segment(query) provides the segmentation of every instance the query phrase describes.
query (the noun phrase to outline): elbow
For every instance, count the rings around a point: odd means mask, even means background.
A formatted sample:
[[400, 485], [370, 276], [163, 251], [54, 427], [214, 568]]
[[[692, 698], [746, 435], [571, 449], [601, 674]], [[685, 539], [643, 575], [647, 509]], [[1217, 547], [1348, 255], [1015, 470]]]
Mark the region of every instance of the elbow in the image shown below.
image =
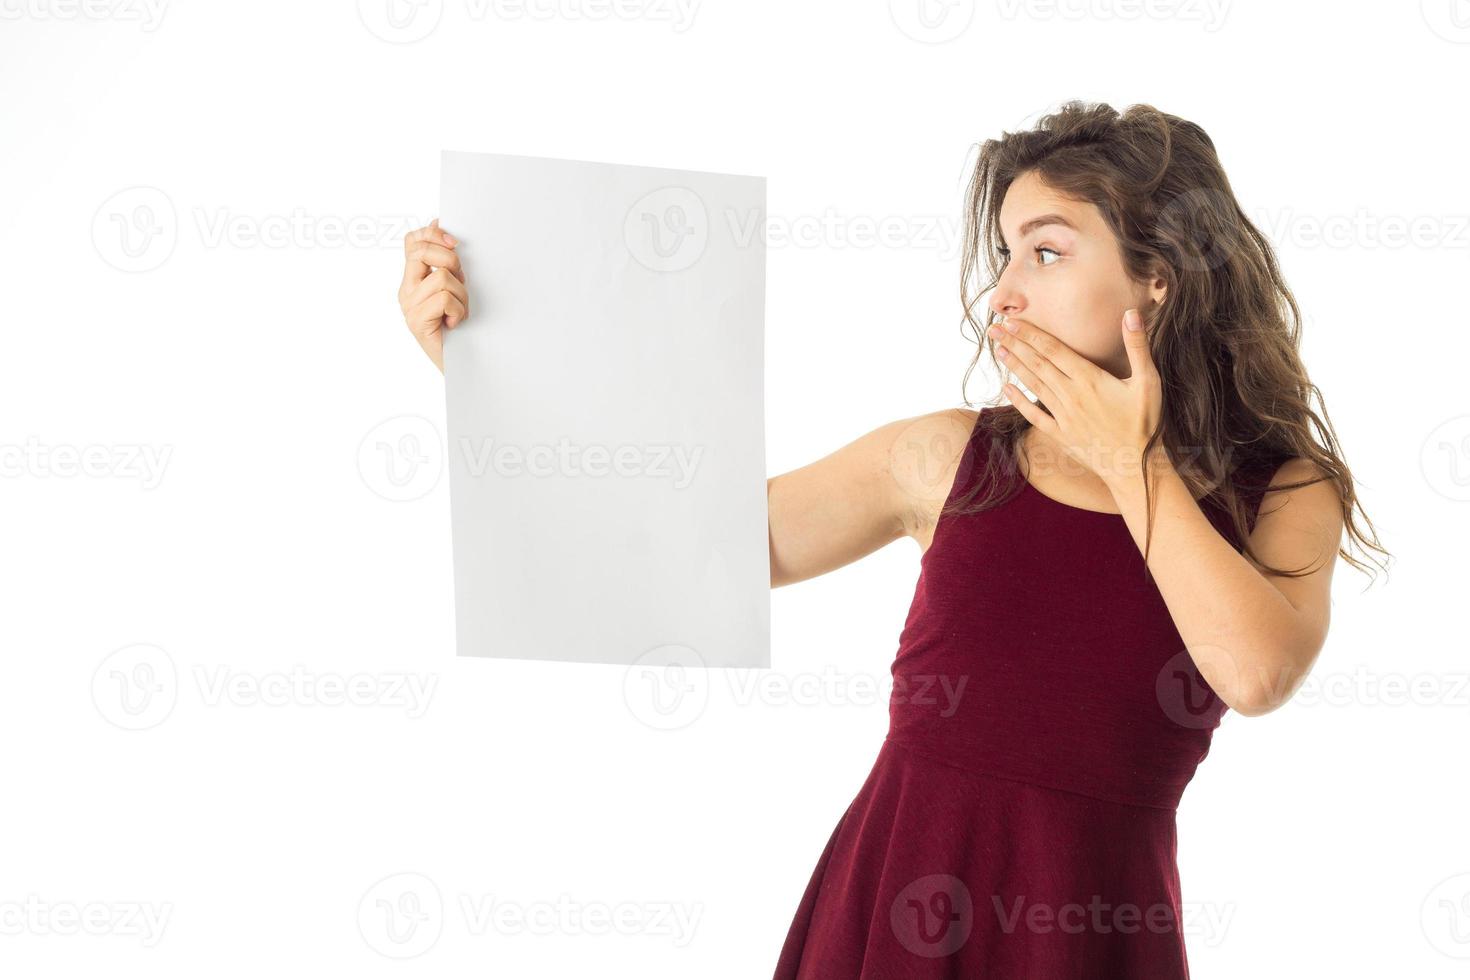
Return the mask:
[[1259, 717], [1273, 712], [1289, 699], [1277, 697], [1264, 687], [1249, 690], [1234, 692], [1232, 698], [1226, 701], [1230, 709], [1243, 716], [1250, 717]]
[[1307, 650], [1292, 651], [1287, 655], [1275, 659], [1272, 667], [1259, 669], [1254, 679], [1233, 686], [1229, 698], [1222, 698], [1231, 709], [1246, 717], [1257, 717], [1272, 713], [1290, 701], [1306, 678], [1316, 658], [1320, 643]]
[[1274, 684], [1264, 679], [1255, 682], [1235, 684], [1228, 692], [1229, 696], [1221, 695], [1221, 699], [1236, 713], [1248, 717], [1259, 717], [1271, 713], [1289, 701], [1297, 686], [1295, 681], [1279, 673], [1273, 673]]

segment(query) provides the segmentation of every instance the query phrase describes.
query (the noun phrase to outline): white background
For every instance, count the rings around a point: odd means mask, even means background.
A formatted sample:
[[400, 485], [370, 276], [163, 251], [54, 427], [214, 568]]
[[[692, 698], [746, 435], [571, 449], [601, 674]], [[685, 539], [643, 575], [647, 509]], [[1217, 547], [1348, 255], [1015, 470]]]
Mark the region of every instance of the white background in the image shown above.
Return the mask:
[[[4, 274], [0, 393], [0, 578], [5, 634], [0, 706], [7, 777], [0, 817], [0, 970], [11, 976], [704, 977], [768, 977], [818, 854], [871, 765], [887, 725], [885, 681], [919, 566], [912, 541], [773, 596], [774, 671], [709, 674], [678, 729], [665, 730], [622, 667], [454, 659], [447, 490], [430, 445], [443, 423], [442, 380], [407, 334], [396, 306], [403, 231], [433, 217], [441, 147], [768, 175], [770, 229], [767, 355], [768, 470], [785, 473], [888, 421], [957, 404], [971, 344], [958, 331], [956, 226], [970, 148], [1072, 97], [1153, 104], [1201, 123], [1215, 140], [1245, 210], [1274, 240], [1307, 319], [1303, 350], [1378, 531], [1398, 561], [1387, 581], [1339, 567], [1329, 644], [1299, 701], [1261, 719], [1229, 716], [1179, 811], [1181, 868], [1195, 977], [1464, 976], [1470, 947], [1464, 543], [1470, 518], [1470, 402], [1465, 396], [1467, 231], [1463, 105], [1470, 41], [1446, 3], [1158, 5], [955, 3], [926, 31], [911, 4], [719, 2], [603, 8], [430, 1], [396, 33], [376, 3], [76, 7], [43, 0], [4, 0], [0, 36], [0, 268]], [[428, 433], [394, 484], [376, 443]], [[415, 932], [384, 933], [382, 900], [420, 899]], [[975, 375], [971, 403], [994, 396], [994, 378]], [[615, 911], [622, 930], [587, 926], [599, 909]], [[138, 908], [163, 917], [161, 936], [133, 919]], [[333, 705], [331, 684], [363, 685]]]

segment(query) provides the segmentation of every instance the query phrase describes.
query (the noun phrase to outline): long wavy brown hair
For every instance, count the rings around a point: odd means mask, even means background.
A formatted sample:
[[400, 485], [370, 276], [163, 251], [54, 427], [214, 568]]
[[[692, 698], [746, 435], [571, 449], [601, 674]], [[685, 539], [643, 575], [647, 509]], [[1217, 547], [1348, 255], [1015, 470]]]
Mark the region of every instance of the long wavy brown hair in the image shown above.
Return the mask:
[[[1139, 282], [1163, 277], [1168, 287], [1162, 304], [1145, 313], [1145, 329], [1163, 384], [1162, 419], [1146, 445], [1150, 453], [1161, 443], [1191, 491], [1227, 514], [1235, 545], [1269, 573], [1296, 577], [1309, 569], [1281, 570], [1261, 562], [1249, 546], [1246, 498], [1331, 480], [1338, 488], [1348, 539], [1388, 557], [1359, 503], [1319, 389], [1310, 381], [1300, 356], [1301, 316], [1268, 240], [1248, 219], [1235, 198], [1210, 137], [1197, 124], [1141, 103], [1119, 112], [1107, 104], [1073, 101], [1040, 118], [1034, 127], [983, 142], [969, 182], [961, 275], [962, 329], [972, 328], [977, 348], [961, 390], [987, 348], [999, 374], [1005, 375], [986, 332], [995, 317], [986, 305], [979, 323], [976, 304], [997, 285], [1004, 267], [998, 214], [1008, 188], [1022, 173], [1033, 172], [1058, 194], [1095, 205], [1115, 235], [1129, 276]], [[981, 418], [1004, 451], [970, 463], [980, 470], [970, 490], [946, 503], [945, 511], [970, 514], [999, 504], [1021, 489], [1018, 443], [1030, 423], [1014, 406], [995, 404]], [[1296, 483], [1267, 484], [1277, 465], [1294, 456], [1311, 461], [1321, 475]], [[1144, 552], [1145, 568], [1152, 528], [1152, 490], [1145, 480], [1149, 519]], [[1340, 545], [1338, 554], [1361, 571], [1367, 568]], [[1366, 536], [1353, 516], [1360, 511]]]

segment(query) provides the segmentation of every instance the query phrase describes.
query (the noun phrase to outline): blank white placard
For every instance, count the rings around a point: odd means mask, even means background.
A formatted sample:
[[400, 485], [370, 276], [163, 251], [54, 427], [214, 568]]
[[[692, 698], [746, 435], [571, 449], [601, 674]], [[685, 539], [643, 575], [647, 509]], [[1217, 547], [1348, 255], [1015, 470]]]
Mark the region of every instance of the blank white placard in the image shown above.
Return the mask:
[[513, 155], [443, 152], [440, 225], [456, 236], [469, 291], [470, 316], [445, 336], [445, 372], [458, 655], [623, 664], [764, 667], [770, 666], [768, 533], [763, 406], [765, 178]]

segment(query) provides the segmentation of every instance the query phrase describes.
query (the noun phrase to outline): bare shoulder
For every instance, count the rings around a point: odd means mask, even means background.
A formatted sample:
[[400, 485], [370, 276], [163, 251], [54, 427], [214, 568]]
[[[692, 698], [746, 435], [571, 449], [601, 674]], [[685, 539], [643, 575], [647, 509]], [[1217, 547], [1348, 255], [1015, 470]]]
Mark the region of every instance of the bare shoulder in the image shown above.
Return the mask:
[[890, 452], [890, 470], [899, 493], [905, 532], [925, 546], [952, 487], [964, 450], [974, 431], [979, 413], [974, 409], [948, 408], [892, 423], [894, 435]]
[[1336, 483], [1327, 471], [1306, 458], [1293, 457], [1280, 464], [1271, 476], [1268, 486], [1276, 489], [1268, 489], [1262, 498], [1258, 519], [1258, 528], [1270, 519], [1275, 523], [1289, 523], [1300, 526], [1306, 523], [1314, 524], [1325, 530], [1340, 529], [1342, 524], [1342, 496]]
[[1271, 476], [1268, 489], [1262, 497], [1250, 541], [1252, 548], [1261, 559], [1278, 568], [1310, 567], [1317, 570], [1305, 579], [1275, 581], [1297, 605], [1307, 584], [1316, 577], [1318, 589], [1325, 590], [1335, 563], [1333, 559], [1339, 547], [1344, 524], [1343, 499], [1338, 485], [1329, 473], [1308, 459], [1293, 457], [1280, 464]]
[[923, 523], [942, 508], [977, 414], [956, 408], [883, 424], [812, 463], [767, 480], [772, 586], [802, 581], [850, 563], [905, 535], [919, 537]]

